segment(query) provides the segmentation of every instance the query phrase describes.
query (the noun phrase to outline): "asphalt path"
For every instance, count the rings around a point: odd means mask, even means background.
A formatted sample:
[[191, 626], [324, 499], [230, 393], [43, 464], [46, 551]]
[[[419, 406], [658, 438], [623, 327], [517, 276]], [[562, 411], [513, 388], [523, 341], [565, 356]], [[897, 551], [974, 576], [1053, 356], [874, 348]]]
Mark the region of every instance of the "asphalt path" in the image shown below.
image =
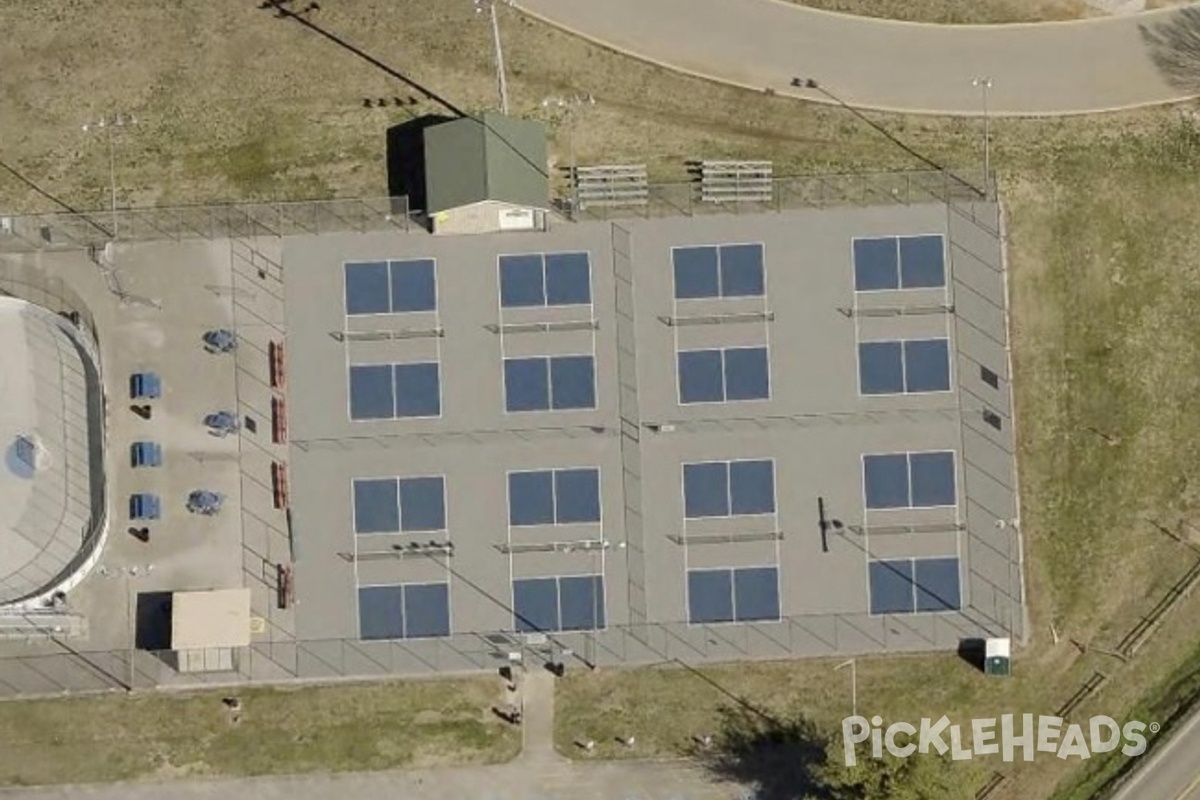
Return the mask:
[[739, 787], [710, 782], [702, 772], [685, 764], [644, 762], [630, 763], [530, 763], [520, 760], [509, 764], [484, 767], [464, 767], [414, 771], [283, 776], [235, 780], [178, 780], [160, 783], [135, 783], [0, 790], [2, 800], [569, 800], [738, 800], [744, 795]]
[[1135, 765], [1136, 770], [1129, 780], [1111, 800], [1200, 800], [1200, 712], [1184, 723], [1158, 751], [1150, 755], [1146, 762]]
[[813, 79], [833, 96], [855, 107], [922, 113], [981, 115], [984, 90], [972, 80], [990, 77], [989, 112], [1002, 115], [1049, 115], [1105, 111], [1183, 100], [1200, 93], [1200, 86], [1169, 82], [1160, 66], [1173, 48], [1151, 43], [1154, 36], [1172, 28], [1200, 27], [1200, 6], [1072, 22], [977, 26], [959, 26], [907, 23], [819, 11], [780, 0], [516, 0], [516, 5], [529, 14], [594, 42], [674, 69], [725, 82], [823, 101], [832, 99], [821, 91], [792, 88], [792, 78]]

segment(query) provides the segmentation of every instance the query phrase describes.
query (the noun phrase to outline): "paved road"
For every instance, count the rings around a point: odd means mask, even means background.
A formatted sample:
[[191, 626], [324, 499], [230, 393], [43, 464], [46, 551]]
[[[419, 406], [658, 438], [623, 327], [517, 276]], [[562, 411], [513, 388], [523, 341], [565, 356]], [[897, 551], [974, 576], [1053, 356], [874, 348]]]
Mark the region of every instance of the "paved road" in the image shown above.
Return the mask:
[[1139, 764], [1132, 778], [1112, 800], [1200, 800], [1200, 747], [1200, 713], [1196, 713], [1177, 731], [1160, 751], [1152, 755], [1146, 763]]
[[1185, 20], [1200, 29], [1200, 6], [1078, 22], [989, 26], [955, 26], [902, 23], [819, 11], [775, 0], [515, 0], [524, 11], [590, 39], [664, 65], [724, 81], [821, 100], [820, 92], [790, 89], [792, 77], [811, 78], [851, 105], [888, 110], [953, 114], [979, 114], [982, 103], [981, 89], [972, 85], [972, 77], [989, 76], [994, 81], [988, 102], [993, 113], [1008, 115], [1078, 113], [1161, 103], [1200, 94], [1200, 86], [1171, 85], [1156, 65], [1171, 48], [1149, 45], [1141, 28], [1161, 31], [1164, 26], [1180, 27]]

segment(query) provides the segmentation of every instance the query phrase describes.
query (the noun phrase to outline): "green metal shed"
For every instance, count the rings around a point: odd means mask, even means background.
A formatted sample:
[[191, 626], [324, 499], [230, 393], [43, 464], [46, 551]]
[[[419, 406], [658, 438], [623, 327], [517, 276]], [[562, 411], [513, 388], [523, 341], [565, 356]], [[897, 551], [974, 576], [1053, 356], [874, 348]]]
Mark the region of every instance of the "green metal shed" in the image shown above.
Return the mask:
[[481, 117], [459, 119], [433, 126], [424, 131], [428, 214], [435, 214], [485, 201], [494, 201], [543, 210], [549, 206], [546, 128], [541, 122], [517, 119], [493, 112], [485, 112]]

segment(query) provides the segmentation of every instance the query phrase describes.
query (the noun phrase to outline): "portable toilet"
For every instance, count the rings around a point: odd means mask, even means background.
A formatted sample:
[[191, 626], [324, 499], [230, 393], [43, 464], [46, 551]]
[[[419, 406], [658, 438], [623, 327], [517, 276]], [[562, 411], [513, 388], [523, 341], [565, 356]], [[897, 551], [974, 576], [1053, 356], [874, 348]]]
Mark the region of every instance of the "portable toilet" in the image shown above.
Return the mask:
[[986, 675], [995, 676], [1009, 676], [1011, 669], [1011, 640], [1007, 638], [988, 638], [985, 644], [985, 652], [984, 671]]

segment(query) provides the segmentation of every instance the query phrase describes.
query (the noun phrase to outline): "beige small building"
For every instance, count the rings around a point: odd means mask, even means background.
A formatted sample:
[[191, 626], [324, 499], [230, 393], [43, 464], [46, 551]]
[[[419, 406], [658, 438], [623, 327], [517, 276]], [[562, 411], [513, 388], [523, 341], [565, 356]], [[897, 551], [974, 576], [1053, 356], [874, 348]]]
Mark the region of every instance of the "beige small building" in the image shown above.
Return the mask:
[[424, 131], [425, 175], [428, 211], [435, 234], [456, 234], [540, 230], [545, 228], [549, 202], [546, 131], [542, 122], [517, 119], [488, 111], [477, 118], [463, 118], [433, 126]]
[[251, 637], [250, 592], [248, 588], [231, 589], [175, 592], [172, 596], [171, 650], [176, 654], [178, 672], [184, 673], [236, 671], [235, 652], [249, 646]]

